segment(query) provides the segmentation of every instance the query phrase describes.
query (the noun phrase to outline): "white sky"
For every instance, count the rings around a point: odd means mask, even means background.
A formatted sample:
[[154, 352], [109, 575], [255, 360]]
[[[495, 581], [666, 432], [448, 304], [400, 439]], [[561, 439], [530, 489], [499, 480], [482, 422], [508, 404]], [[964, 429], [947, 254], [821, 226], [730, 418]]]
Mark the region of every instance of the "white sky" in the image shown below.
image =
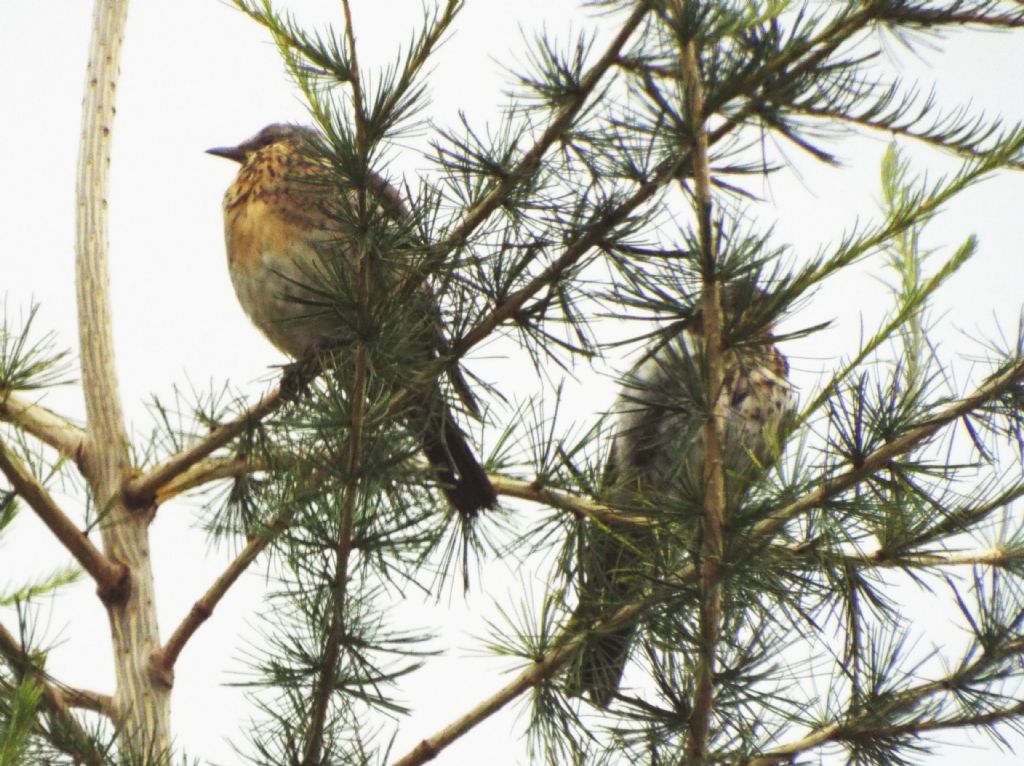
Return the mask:
[[[266, 33], [221, 1], [135, 2], [129, 20], [118, 97], [111, 197], [111, 277], [117, 359], [123, 404], [138, 433], [149, 430], [144, 402], [155, 393], [167, 398], [174, 384], [217, 390], [225, 380], [256, 397], [281, 357], [247, 321], [235, 301], [225, 266], [220, 203], [237, 166], [202, 153], [208, 147], [236, 143], [272, 121], [305, 121], [305, 108], [287, 78]], [[77, 346], [73, 274], [74, 179], [90, 2], [0, 0], [0, 56], [5, 112], [0, 122], [0, 146], [5, 150], [0, 187], [0, 261], [9, 317], [39, 301], [41, 328], [56, 330], [61, 347]], [[946, 253], [973, 231], [981, 240], [980, 252], [942, 294], [933, 315], [944, 354], [971, 350], [973, 336], [993, 337], [997, 323], [1013, 333], [1024, 279], [1019, 230], [1024, 178], [1018, 174], [991, 181], [965, 195], [931, 228], [928, 242]], [[434, 67], [430, 116], [440, 125], [453, 125], [460, 108], [478, 125], [497, 117], [507, 83], [502, 65], [524, 60], [521, 30], [561, 33], [596, 23], [569, 1], [471, 0]], [[225, 739], [243, 730], [249, 713], [238, 690], [222, 685], [237, 680], [263, 583], [254, 575], [226, 600], [185, 651], [177, 668], [173, 723], [178, 743], [190, 753], [224, 765], [237, 762]], [[430, 612], [411, 602], [403, 607], [423, 622], [444, 624], [450, 657], [406, 693], [416, 712], [402, 724], [394, 752], [400, 754], [505, 682], [494, 662], [465, 651], [483, 631], [490, 599], [507, 600], [524, 574], [496, 564], [484, 572], [484, 592], [452, 599]], [[759, 226], [776, 225], [776, 241], [792, 243], [803, 258], [877, 210], [878, 164], [886, 140], [877, 138], [840, 145], [846, 172], [828, 171], [797, 156], [803, 180], [779, 179], [764, 189], [769, 202], [756, 208]], [[957, 37], [943, 54], [925, 49], [923, 61], [894, 48], [899, 68], [926, 78], [934, 66], [944, 104], [967, 103], [1011, 119], [1024, 117], [1024, 48], [1020, 37], [974, 34]], [[792, 329], [832, 318], [834, 328], [787, 348], [805, 390], [879, 320], [884, 292], [871, 265], [835, 280], [805, 302], [788, 326]], [[210, 551], [202, 533], [191, 529], [187, 503], [163, 507], [152, 529], [160, 624], [166, 636], [228, 559], [225, 551]], [[85, 583], [55, 603], [47, 618], [48, 636], [62, 640], [47, 667], [68, 683], [110, 692], [112, 675], [103, 610]], [[391, 51], [421, 20], [420, 0], [353, 0], [362, 67], [389, 60]], [[68, 562], [68, 557], [26, 510], [0, 549], [0, 589]], [[439, 758], [438, 763], [523, 764], [523, 751], [516, 742], [526, 722], [516, 707], [473, 731]], [[991, 766], [1020, 762], [982, 737], [974, 739], [977, 750], [942, 747], [928, 763]], [[581, 416], [606, 409], [615, 391], [611, 381], [583, 370], [571, 388]], [[340, 4], [331, 0], [294, 0], [290, 5], [306, 20], [341, 21]], [[425, 166], [421, 140], [401, 153], [389, 174], [411, 178]], [[84, 409], [75, 386], [48, 398], [47, 405], [78, 418]], [[498, 360], [478, 367], [496, 377], [504, 365]], [[964, 389], [973, 372], [959, 364], [958, 380]], [[949, 169], [949, 163], [931, 165], [931, 172]], [[13, 628], [10, 612], [0, 618]]]

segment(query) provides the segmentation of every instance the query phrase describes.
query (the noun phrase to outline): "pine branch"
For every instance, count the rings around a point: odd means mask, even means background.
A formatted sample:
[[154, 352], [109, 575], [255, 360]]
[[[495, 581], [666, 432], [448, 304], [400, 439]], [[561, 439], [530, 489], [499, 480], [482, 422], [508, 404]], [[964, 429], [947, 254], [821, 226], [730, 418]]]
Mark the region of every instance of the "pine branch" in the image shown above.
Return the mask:
[[970, 395], [954, 402], [937, 413], [926, 422], [912, 428], [865, 457], [861, 464], [822, 483], [818, 489], [791, 503], [752, 527], [753, 536], [770, 537], [789, 521], [812, 509], [820, 506], [831, 497], [862, 482], [869, 476], [886, 467], [891, 460], [915, 448], [946, 426], [982, 407], [1008, 389], [1024, 379], [1024, 360], [1018, 360], [1003, 371], [991, 377]]
[[[125, 485], [124, 493], [128, 502], [136, 507], [146, 507], [158, 497], [168, 497], [168, 488], [172, 486], [174, 481], [189, 471], [216, 450], [241, 434], [254, 423], [260, 421], [277, 410], [288, 400], [282, 386], [267, 393], [235, 419], [219, 426], [197, 442], [169, 458], [163, 463]], [[171, 496], [185, 490], [178, 483], [178, 489], [169, 491]], [[190, 481], [203, 474], [199, 471]]]
[[[635, 513], [625, 514], [618, 511], [613, 507], [567, 491], [547, 486], [538, 478], [533, 481], [489, 471], [487, 475], [498, 495], [526, 500], [566, 511], [602, 524], [629, 525], [645, 526], [653, 521]], [[208, 458], [201, 461], [162, 488], [157, 496], [157, 502], [162, 503], [188, 491], [225, 478], [235, 478], [265, 469], [262, 465], [243, 458]], [[428, 468], [425, 461], [415, 460], [416, 467]]]
[[987, 652], [965, 668], [960, 668], [936, 681], [928, 682], [896, 694], [887, 702], [867, 708], [862, 715], [847, 720], [826, 725], [798, 740], [774, 749], [763, 755], [738, 761], [736, 766], [774, 766], [785, 763], [791, 763], [796, 756], [832, 742], [852, 742], [858, 740], [905, 735], [913, 735], [921, 732], [972, 726], [985, 726], [1009, 718], [1021, 718], [1024, 714], [1024, 702], [1018, 702], [1008, 707], [977, 714], [972, 713], [953, 717], [916, 720], [901, 724], [879, 723], [880, 719], [911, 711], [933, 695], [949, 692], [963, 685], [963, 679], [978, 675], [997, 661], [1024, 656], [1024, 638], [1018, 638], [991, 652]]
[[[882, 549], [860, 554], [838, 553], [830, 552], [826, 554], [840, 565], [845, 565], [857, 569], [882, 569], [886, 568], [919, 569], [947, 568], [966, 566], [980, 566], [998, 568], [1004, 567], [1015, 558], [1006, 548], [998, 547], [950, 552], [892, 554]], [[821, 552], [815, 550], [815, 544], [804, 544], [778, 546], [777, 550], [797, 560], [806, 560], [810, 563], [820, 562]]]
[[[473, 232], [483, 223], [506, 201], [511, 191], [526, 179], [531, 178], [547, 152], [557, 141], [561, 140], [604, 76], [619, 60], [622, 49], [639, 26], [650, 9], [648, 1], [637, 3], [603, 54], [581, 79], [573, 96], [560, 107], [546, 129], [510, 172], [505, 175], [480, 203], [466, 213], [462, 220], [447, 237], [437, 257], [440, 260], [466, 243]], [[478, 341], [471, 341], [466, 347], [474, 345]]]
[[[726, 519], [724, 442], [724, 429], [728, 416], [729, 401], [721, 396], [725, 382], [723, 361], [721, 287], [717, 273], [717, 255], [712, 233], [712, 203], [703, 79], [696, 40], [685, 40], [680, 43], [680, 60], [687, 106], [693, 137], [694, 204], [698, 222], [702, 267], [704, 348], [706, 355], [705, 393], [712, 405], [703, 429], [703, 443], [705, 500], [701, 525], [699, 630], [700, 634], [692, 710], [688, 727], [686, 763], [703, 764], [707, 761], [711, 715], [713, 710], [717, 651], [721, 633], [722, 611], [722, 593], [721, 572], [723, 562]], [[684, 11], [681, 4], [676, 4], [675, 13], [681, 18]]]
[[128, 578], [128, 572], [125, 566], [116, 563], [107, 558], [71, 520], [63, 511], [42, 484], [34, 477], [29, 469], [4, 441], [0, 440], [0, 469], [10, 482], [15, 492], [24, 499], [42, 521], [95, 582], [101, 598], [108, 598], [122, 591]]
[[938, 26], [976, 26], [984, 28], [992, 28], [1011, 29], [1024, 27], [1024, 10], [1011, 13], [990, 13], [937, 8], [915, 8], [903, 2], [892, 2], [887, 6], [881, 5], [877, 11], [879, 19], [907, 26], [919, 26], [923, 28], [934, 28]]
[[[843, 122], [892, 135], [898, 135], [942, 149], [973, 160], [983, 160], [991, 150], [978, 146], [976, 141], [965, 142], [945, 137], [930, 130], [915, 130], [913, 124], [923, 117], [924, 111], [923, 107], [920, 116], [903, 124], [893, 122], [909, 105], [904, 103], [899, 106], [900, 112], [890, 115], [875, 117], [869, 114], [855, 115], [838, 109], [818, 107], [809, 104], [793, 106], [794, 111], [814, 117]], [[1005, 166], [1016, 169], [1024, 169], [1024, 159], [1007, 158]], [[982, 131], [986, 136], [991, 134], [997, 125], [993, 125]], [[1000, 141], [998, 137], [993, 143], [997, 145]]]
[[[353, 381], [351, 393], [352, 411], [345, 445], [346, 483], [342, 499], [342, 512], [335, 552], [335, 569], [329, 588], [330, 620], [319, 671], [313, 687], [309, 721], [306, 727], [302, 766], [318, 766], [321, 762], [324, 735], [331, 698], [337, 689], [338, 664], [345, 627], [349, 566], [355, 510], [361, 484], [370, 364], [370, 356], [364, 333], [356, 332], [359, 339], [355, 348]], [[356, 148], [361, 162], [368, 162], [370, 149], [365, 123], [359, 123], [363, 100], [363, 88], [358, 69], [355, 37], [348, 0], [342, 0], [349, 51], [350, 83], [357, 117]], [[371, 289], [370, 255], [365, 240], [353, 243], [356, 269], [357, 315], [361, 318], [369, 316]], [[368, 209], [365, 186], [357, 189], [359, 215], [363, 217]]]

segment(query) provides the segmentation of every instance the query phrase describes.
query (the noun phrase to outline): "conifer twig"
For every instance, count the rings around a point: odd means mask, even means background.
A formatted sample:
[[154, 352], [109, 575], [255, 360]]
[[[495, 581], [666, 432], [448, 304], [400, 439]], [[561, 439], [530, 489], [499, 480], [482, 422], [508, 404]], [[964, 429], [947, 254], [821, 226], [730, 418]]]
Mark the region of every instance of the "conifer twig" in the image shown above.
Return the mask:
[[[337, 688], [338, 662], [346, 629], [345, 621], [349, 578], [348, 568], [351, 551], [355, 509], [360, 494], [370, 362], [369, 350], [362, 335], [355, 349], [353, 380], [351, 395], [352, 408], [345, 448], [346, 482], [342, 499], [342, 510], [335, 550], [336, 559], [332, 579], [328, 585], [329, 625], [317, 674], [313, 687], [301, 766], [316, 766], [320, 764], [330, 702]], [[356, 148], [361, 162], [368, 163], [370, 151], [367, 132], [362, 112], [364, 103], [363, 84], [360, 76], [349, 0], [342, 0], [349, 57], [353, 110], [356, 114]], [[370, 294], [370, 256], [365, 241], [355, 242], [356, 288], [358, 293], [356, 311], [360, 317], [369, 316]], [[358, 188], [360, 216], [367, 208], [366, 188]]]
[[[703, 339], [706, 358], [705, 394], [711, 405], [703, 429], [703, 447], [705, 500], [701, 524], [699, 629], [700, 633], [692, 713], [690, 717], [686, 752], [688, 763], [703, 764], [707, 757], [707, 744], [714, 699], [716, 660], [722, 620], [722, 594], [721, 571], [723, 563], [726, 517], [724, 443], [724, 431], [729, 403], [721, 395], [724, 384], [721, 290], [716, 270], [716, 255], [712, 232], [712, 210], [711, 181], [702, 76], [696, 40], [690, 39], [681, 42], [679, 53], [684, 93], [693, 139], [694, 204], [698, 225], [703, 283]], [[676, 13], [683, 14], [681, 4], [677, 4]]]
[[939, 680], [927, 682], [892, 695], [890, 699], [875, 706], [868, 706], [862, 716], [825, 725], [798, 740], [771, 750], [760, 756], [737, 761], [737, 766], [774, 766], [778, 764], [791, 763], [796, 756], [828, 743], [910, 735], [920, 732], [972, 726], [986, 726], [1003, 719], [1024, 717], [1024, 701], [1019, 701], [1012, 705], [978, 714], [971, 713], [944, 718], [914, 721], [903, 724], [879, 723], [887, 717], [911, 710], [933, 695], [955, 691], [965, 679], [979, 674], [997, 662], [1010, 658], [1024, 656], [1024, 637], [1019, 637], [998, 648], [982, 652], [976, 660], [965, 667], [959, 667]]

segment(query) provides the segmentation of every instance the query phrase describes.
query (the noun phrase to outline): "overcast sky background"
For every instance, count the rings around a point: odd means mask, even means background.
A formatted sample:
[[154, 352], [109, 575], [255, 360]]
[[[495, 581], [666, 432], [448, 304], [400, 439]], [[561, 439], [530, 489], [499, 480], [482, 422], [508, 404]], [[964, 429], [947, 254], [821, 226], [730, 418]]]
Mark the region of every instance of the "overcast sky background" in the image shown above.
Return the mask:
[[[112, 298], [122, 401], [137, 433], [149, 431], [145, 402], [154, 394], [167, 398], [175, 385], [217, 390], [226, 381], [255, 397], [266, 388], [281, 357], [246, 320], [231, 290], [223, 251], [221, 197], [237, 166], [202, 153], [208, 147], [237, 143], [271, 121], [306, 121], [305, 107], [286, 76], [269, 35], [226, 4], [215, 0], [135, 1], [129, 19], [119, 88], [110, 201]], [[61, 347], [77, 347], [73, 267], [74, 181], [91, 4], [77, 0], [0, 0], [0, 60], [4, 97], [0, 199], [0, 266], [9, 317], [40, 303], [39, 327], [55, 330]], [[942, 293], [932, 314], [943, 355], [972, 351], [977, 337], [995, 337], [999, 325], [1013, 333], [1022, 299], [1021, 209], [1024, 175], [1007, 175], [964, 194], [930, 229], [926, 241], [946, 255], [971, 232], [980, 235], [980, 252]], [[477, 127], [496, 120], [509, 82], [504, 67], [526, 59], [523, 37], [545, 28], [556, 35], [608, 22], [582, 13], [573, 1], [470, 0], [435, 63], [429, 115], [439, 126], [453, 126], [461, 109]], [[228, 683], [241, 680], [241, 654], [250, 640], [264, 582], [252, 574], [229, 596], [181, 656], [176, 675], [173, 731], [187, 752], [224, 765], [238, 762], [226, 740], [242, 730], [251, 711]], [[413, 599], [403, 606], [427, 624], [444, 621], [449, 657], [418, 679], [406, 696], [416, 711], [402, 726], [394, 752], [403, 752], [503, 684], [502, 664], [467, 651], [494, 613], [490, 600], [507, 600], [531, 574], [494, 562], [484, 573], [484, 591], [446, 601], [433, 613]], [[775, 226], [777, 242], [791, 242], [798, 257], [808, 257], [878, 209], [878, 164], [887, 139], [877, 136], [838, 144], [845, 171], [826, 170], [791, 151], [802, 177], [786, 174], [763, 188], [765, 203], [753, 208], [759, 227]], [[970, 32], [915, 57], [892, 45], [892, 63], [911, 77], [938, 78], [943, 104], [967, 104], [1013, 119], [1024, 118], [1024, 37]], [[834, 280], [805, 302], [782, 330], [833, 320], [831, 329], [786, 347], [805, 392], [880, 321], [887, 297], [875, 261]], [[191, 528], [188, 502], [163, 506], [152, 530], [160, 625], [166, 636], [229, 558], [229, 551], [211, 551], [202, 534]], [[105, 615], [86, 582], [40, 614], [49, 637], [60, 641], [47, 666], [69, 684], [110, 692], [112, 674]], [[353, 0], [361, 65], [367, 69], [388, 60], [422, 18], [420, 0]], [[68, 562], [69, 558], [27, 511], [0, 547], [0, 589]], [[439, 758], [439, 763], [523, 764], [523, 750], [514, 742], [526, 723], [516, 706], [472, 732]], [[615, 391], [611, 378], [582, 369], [568, 387], [581, 418], [608, 408]], [[970, 749], [944, 747], [927, 763], [1004, 766], [1021, 761], [978, 736]], [[424, 168], [425, 135], [406, 146], [387, 170], [391, 178], [411, 180]], [[293, 0], [300, 20], [341, 23], [340, 4], [333, 0]], [[80, 393], [73, 385], [46, 399], [47, 405], [77, 419], [83, 412]], [[495, 378], [516, 361], [480, 360], [474, 369]], [[963, 391], [979, 373], [965, 362], [952, 369]], [[925, 152], [915, 152], [935, 174], [954, 167]], [[945, 642], [948, 617], [933, 614], [936, 643]], [[8, 611], [0, 619], [14, 627]]]

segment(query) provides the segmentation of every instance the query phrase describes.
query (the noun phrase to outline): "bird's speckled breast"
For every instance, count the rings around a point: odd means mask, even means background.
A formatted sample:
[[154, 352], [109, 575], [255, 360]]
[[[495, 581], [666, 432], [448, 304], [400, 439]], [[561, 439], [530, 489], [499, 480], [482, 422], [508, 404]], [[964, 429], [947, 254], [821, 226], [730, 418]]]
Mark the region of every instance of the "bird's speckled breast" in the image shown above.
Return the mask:
[[[704, 416], [698, 401], [702, 395], [698, 359], [699, 350], [690, 336], [684, 334], [644, 360], [628, 377], [616, 406], [617, 429], [611, 459], [619, 486], [670, 493], [675, 482], [698, 483], [702, 474]], [[761, 463], [770, 462], [778, 451], [782, 428], [797, 406], [796, 391], [787, 379], [788, 367], [784, 358], [773, 345], [743, 352], [727, 352], [724, 384], [718, 403], [727, 412], [724, 427], [727, 483], [739, 487], [759, 472]]]
[[288, 182], [289, 154], [279, 147], [269, 147], [258, 153], [276, 152], [246, 163], [224, 197], [226, 247], [231, 279], [240, 303], [251, 320], [277, 348], [294, 358], [305, 357], [316, 345], [328, 342], [334, 324], [329, 304], [317, 287], [323, 283], [324, 266], [318, 248], [322, 243], [336, 237], [315, 219], [308, 195], [295, 193], [295, 185]]

